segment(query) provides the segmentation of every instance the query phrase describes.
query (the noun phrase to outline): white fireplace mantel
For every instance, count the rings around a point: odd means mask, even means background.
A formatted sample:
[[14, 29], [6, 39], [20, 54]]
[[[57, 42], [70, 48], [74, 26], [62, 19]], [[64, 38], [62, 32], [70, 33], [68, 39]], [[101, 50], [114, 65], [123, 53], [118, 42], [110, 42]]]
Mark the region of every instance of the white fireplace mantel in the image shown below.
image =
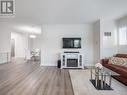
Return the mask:
[[[79, 53], [74, 53], [76, 52], [72, 53], [74, 52], [68, 53], [70, 52], [66, 53], [61, 53], [61, 69], [64, 68], [82, 68], [83, 69], [84, 68], [83, 63], [83, 54]], [[70, 61], [71, 59], [72, 61], [73, 62]]]

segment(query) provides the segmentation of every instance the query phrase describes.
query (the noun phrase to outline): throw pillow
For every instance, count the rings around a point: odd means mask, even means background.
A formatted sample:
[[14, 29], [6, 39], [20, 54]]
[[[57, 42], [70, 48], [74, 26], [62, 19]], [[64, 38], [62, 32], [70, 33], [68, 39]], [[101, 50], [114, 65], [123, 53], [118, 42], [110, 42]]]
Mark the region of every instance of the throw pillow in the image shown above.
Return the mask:
[[116, 65], [125, 66], [127, 63], [127, 58], [123, 58], [115, 57], [110, 57], [109, 60], [108, 64], [112, 64]]

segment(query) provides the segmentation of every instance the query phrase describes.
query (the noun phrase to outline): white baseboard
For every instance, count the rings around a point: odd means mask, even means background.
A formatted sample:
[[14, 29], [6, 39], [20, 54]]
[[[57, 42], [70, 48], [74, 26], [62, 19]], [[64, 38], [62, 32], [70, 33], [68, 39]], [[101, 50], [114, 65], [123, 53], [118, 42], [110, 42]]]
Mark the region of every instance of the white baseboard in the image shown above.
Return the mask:
[[40, 66], [58, 66], [55, 64], [40, 64]]

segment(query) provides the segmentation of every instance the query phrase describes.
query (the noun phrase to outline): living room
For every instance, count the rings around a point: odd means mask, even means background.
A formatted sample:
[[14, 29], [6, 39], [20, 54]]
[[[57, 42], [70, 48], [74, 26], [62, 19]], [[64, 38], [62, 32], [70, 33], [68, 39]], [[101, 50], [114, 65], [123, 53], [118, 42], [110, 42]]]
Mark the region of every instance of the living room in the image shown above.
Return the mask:
[[[112, 0], [108, 1], [104, 0], [81, 0], [77, 1], [67, 0], [62, 1], [56, 0], [51, 1], [49, 0], [41, 0], [37, 1], [31, 0], [21, 0], [15, 1], [11, 0], [13, 5], [14, 10], [12, 14], [6, 14], [6, 15], [1, 12], [0, 25], [1, 32], [0, 33], [0, 77], [0, 95], [28, 95], [26, 94], [35, 95], [57, 95], [55, 94], [64, 95], [104, 95], [108, 94], [121, 95], [126, 95], [127, 86], [127, 72], [126, 62], [127, 46], [127, 6], [126, 8], [127, 1], [118, 1]], [[107, 68], [112, 71], [110, 71], [104, 70], [104, 75], [98, 75], [99, 77], [95, 75], [90, 73], [90, 69], [94, 73], [93, 67], [96, 67], [99, 62], [102, 67], [103, 64], [103, 69]], [[123, 62], [121, 69], [114, 67], [105, 65], [109, 59], [113, 62], [114, 60], [116, 61]], [[92, 84], [90, 80], [91, 79], [94, 78], [101, 82], [95, 82], [96, 85]], [[119, 57], [115, 59], [110, 59], [115, 57]], [[68, 65], [69, 61], [72, 65]], [[106, 71], [109, 73], [105, 75]], [[117, 75], [117, 78], [113, 77]], [[62, 83], [60, 79], [64, 81]], [[43, 80], [46, 80], [44, 84]], [[105, 88], [105, 82], [107, 86]], [[93, 77], [91, 78], [91, 74]], [[67, 91], [66, 86], [68, 89]], [[33, 90], [33, 92], [30, 91]]]

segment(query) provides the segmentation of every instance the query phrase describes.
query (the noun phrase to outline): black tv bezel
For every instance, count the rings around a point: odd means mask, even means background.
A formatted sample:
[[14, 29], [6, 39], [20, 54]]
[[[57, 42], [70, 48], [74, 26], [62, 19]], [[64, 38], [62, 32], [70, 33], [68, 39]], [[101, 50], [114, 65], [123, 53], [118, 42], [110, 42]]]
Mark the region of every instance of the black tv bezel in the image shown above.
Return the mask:
[[[62, 44], [63, 46], [62, 45], [63, 49], [81, 49], [81, 38], [79, 37], [75, 37], [77, 38], [62, 38]], [[69, 39], [73, 40], [77, 39], [80, 40], [80, 47], [64, 47], [64, 39]]]

